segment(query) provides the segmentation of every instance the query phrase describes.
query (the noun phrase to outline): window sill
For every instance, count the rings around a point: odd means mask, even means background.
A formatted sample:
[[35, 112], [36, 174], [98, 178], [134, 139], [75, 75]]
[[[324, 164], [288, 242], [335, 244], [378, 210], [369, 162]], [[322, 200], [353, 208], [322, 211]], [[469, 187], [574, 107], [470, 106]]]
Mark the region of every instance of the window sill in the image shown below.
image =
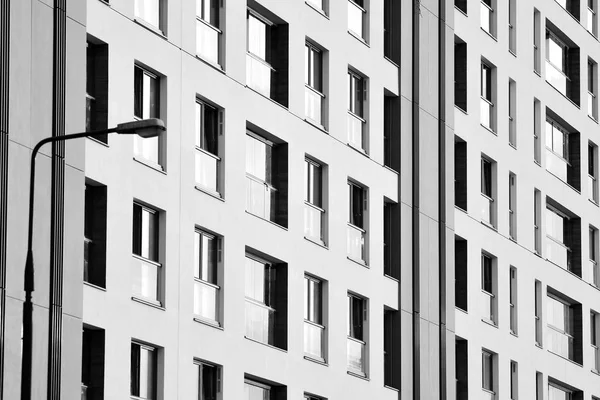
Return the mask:
[[574, 19], [576, 23], [583, 27], [581, 24], [581, 21], [577, 19], [574, 15], [565, 8], [556, 0], [555, 0], [556, 2], [560, 7], [563, 10], [570, 16]]
[[399, 176], [400, 174], [400, 172], [395, 170], [395, 169], [390, 166], [384, 164], [383, 167], [393, 173]]
[[287, 353], [287, 350], [279, 348], [273, 345], [255, 340], [248, 337], [244, 335], [244, 338], [249, 341], [255, 343], [259, 344], [278, 351], [285, 353]]
[[368, 153], [363, 149], [360, 149], [354, 146], [349, 143], [346, 143], [346, 145], [355, 151], [364, 156], [368, 158], [370, 158]]
[[491, 128], [482, 124], [481, 122], [480, 125], [482, 128], [483, 126], [483, 128], [496, 136], [497, 136], [497, 133]]
[[517, 57], [516, 51], [515, 53], [514, 51], [510, 49], [508, 50], [510, 54], [514, 56], [516, 59]]
[[552, 351], [553, 350], [548, 349], [547, 351], [552, 354], [573, 364], [580, 367], [583, 367], [583, 365], [575, 361], [565, 357], [559, 354]]
[[541, 78], [541, 71], [538, 71], [534, 69], [534, 71], [533, 69], [534, 74]]
[[512, 331], [508, 332], [514, 337], [516, 338], [520, 337], [517, 335], [519, 334]]
[[363, 260], [359, 260], [352, 258], [349, 256], [347, 256], [347, 258], [348, 260], [361, 266], [367, 268], [369, 268], [368, 264]]
[[365, 45], [366, 47], [370, 48], [370, 46], [366, 41], [364, 38], [360, 37], [355, 33], [352, 31], [348, 30], [348, 32], [350, 35], [361, 43]]
[[509, 146], [515, 150], [517, 150], [517, 148], [515, 144], [509, 142]]
[[481, 220], [481, 224], [496, 232], [498, 231], [497, 228], [488, 222]]
[[225, 72], [223, 68], [220, 64], [216, 64], [204, 58], [200, 55], [196, 54], [196, 59], [211, 67], [217, 71], [223, 74], [225, 74]]
[[484, 318], [482, 318], [481, 321], [488, 325], [497, 329], [499, 329], [498, 324], [488, 319]]
[[467, 315], [468, 315], [468, 311], [461, 308], [457, 306], [455, 306], [455, 310], [458, 311], [459, 311]]
[[329, 134], [329, 133], [326, 128], [322, 125], [308, 118], [304, 118], [304, 121], [317, 129], [325, 133], [325, 134]]
[[384, 384], [383, 388], [384, 387], [385, 388], [399, 393], [400, 391], [400, 389]]
[[351, 371], [347, 371], [347, 374], [354, 377], [365, 380], [366, 381], [370, 381], [370, 380], [365, 373], [360, 373]]
[[165, 35], [163, 31], [156, 27], [141, 19], [135, 18], [134, 17], [133, 22], [143, 27], [149, 31], [155, 34], [159, 37], [165, 40], [168, 40], [167, 36]]
[[95, 289], [98, 290], [105, 292], [107, 291], [106, 288], [102, 287], [86, 281], [83, 281], [84, 285]]
[[245, 209], [245, 213], [248, 215], [250, 215], [258, 219], [269, 223], [277, 227], [286, 231], [288, 231], [288, 228], [281, 225], [275, 222], [262, 217], [254, 214], [246, 210]]
[[596, 375], [599, 376], [600, 376], [600, 372], [596, 370], [593, 370], [592, 368], [591, 372]]
[[318, 246], [327, 250], [329, 249], [328, 247], [323, 241], [314, 239], [306, 236], [304, 236], [304, 239]]
[[482, 31], [488, 36], [495, 41], [498, 42], [497, 38], [491, 33], [487, 31], [482, 27], [480, 27], [481, 31]]
[[538, 161], [534, 159], [534, 163], [539, 167], [542, 167], [541, 163]]
[[547, 169], [546, 170], [549, 174], [557, 179], [561, 182], [565, 184], [566, 186], [570, 188], [578, 194], [581, 194], [581, 191], [577, 189], [571, 185], [567, 182], [562, 179], [551, 171]]
[[454, 6], [454, 10], [459, 12], [461, 14], [465, 16], [466, 17], [468, 17], [468, 14], [467, 13], [456, 6]]
[[594, 122], [597, 124], [598, 124], [598, 119], [588, 114], [588, 118], [589, 118]]
[[322, 16], [329, 20], [330, 18], [323, 9], [319, 9], [314, 5], [307, 1], [305, 1], [305, 4]]
[[110, 3], [106, 0], [99, 0], [97, 1], [109, 7], [111, 7]]
[[136, 302], [155, 308], [160, 310], [165, 311], [165, 307], [159, 302], [148, 299], [144, 299], [133, 296], [132, 295], [131, 299]]
[[588, 197], [588, 201], [597, 207], [599, 207], [599, 205], [598, 201], [596, 201], [592, 199], [589, 199]]
[[580, 109], [580, 106], [576, 104], [573, 100], [568, 97], [553, 85], [547, 80], [546, 79], [546, 83], [564, 98], [567, 100], [574, 106], [578, 109]]
[[468, 211], [457, 205], [455, 205], [455, 210], [459, 211], [463, 213], [468, 214]]
[[461, 107], [455, 104], [454, 103], [454, 108], [459, 111], [466, 115], [468, 115], [468, 112]]
[[384, 277], [391, 280], [392, 281], [396, 282], [397, 283], [401, 282], [400, 281], [400, 279], [389, 275], [384, 273]]
[[268, 100], [274, 104], [282, 108], [287, 111], [289, 111], [288, 107], [287, 107], [273, 99], [256, 90], [250, 86], [249, 87], [246, 83], [245, 87], [257, 94], [263, 98]]
[[166, 170], [165, 172], [164, 167], [159, 164], [154, 163], [141, 158], [138, 158], [134, 156], [133, 159], [134, 161], [154, 170], [162, 174], [167, 175]]
[[[568, 270], [568, 269], [557, 264], [547, 258], [545, 258], [546, 261], [555, 266], [566, 272], [576, 278], [583, 281], [582, 277], [581, 277], [577, 275], [573, 272]], [[555, 243], [561, 244], [554, 240], [552, 241]], [[563, 247], [565, 247], [564, 244]]]
[[224, 329], [219, 322], [215, 321], [206, 320], [200, 317], [194, 317], [193, 320], [198, 323], [217, 329], [223, 331]]
[[393, 65], [398, 68], [400, 68], [400, 65], [396, 62], [389, 58], [388, 56], [384, 55], [384, 59], [386, 60]]
[[323, 359], [319, 359], [306, 355], [304, 355], [304, 359], [323, 366], [327, 367], [329, 366], [327, 362]]
[[214, 198], [223, 202], [225, 202], [225, 200], [219, 192], [214, 192], [210, 190], [205, 189], [200, 186], [195, 185], [195, 189]]
[[[88, 137], [86, 138], [98, 144], [108, 148], [111, 147], [108, 144], [96, 138], [92, 137]], [[99, 0], [97, 1], [103, 2], [103, 0]], [[108, 141], [108, 136], [107, 139]]]

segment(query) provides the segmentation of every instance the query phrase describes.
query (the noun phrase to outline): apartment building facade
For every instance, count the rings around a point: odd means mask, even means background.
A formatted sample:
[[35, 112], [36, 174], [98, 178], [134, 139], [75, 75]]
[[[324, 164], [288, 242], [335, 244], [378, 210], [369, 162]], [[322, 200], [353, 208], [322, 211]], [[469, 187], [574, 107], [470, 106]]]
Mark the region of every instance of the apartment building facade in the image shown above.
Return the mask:
[[533, 1], [455, 0], [454, 95], [455, 250], [456, 364], [457, 399], [600, 399], [598, 332], [600, 297], [598, 274], [598, 141], [597, 61], [599, 57], [597, 1]]

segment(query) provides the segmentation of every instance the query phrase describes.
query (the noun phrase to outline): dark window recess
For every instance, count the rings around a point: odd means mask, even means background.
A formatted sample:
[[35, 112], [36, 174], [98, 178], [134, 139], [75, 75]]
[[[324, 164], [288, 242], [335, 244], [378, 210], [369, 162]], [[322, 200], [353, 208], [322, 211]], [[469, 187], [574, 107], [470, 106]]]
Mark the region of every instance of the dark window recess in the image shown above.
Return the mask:
[[197, 368], [198, 378], [198, 397], [195, 399], [202, 400], [217, 400], [221, 391], [220, 389], [221, 385], [221, 367], [203, 362], [196, 362], [195, 364]]
[[[566, 0], [566, 10], [578, 21], [580, 21], [580, 0]], [[561, 4], [561, 2], [558, 3]]]
[[579, 191], [581, 191], [581, 153], [580, 132], [570, 132], [568, 136], [568, 160], [569, 162], [567, 166], [567, 183], [574, 188]]
[[105, 355], [105, 331], [101, 329], [84, 326], [82, 336], [82, 396], [85, 392], [85, 400], [104, 400], [104, 377]]
[[384, 312], [384, 384], [387, 386], [400, 389], [401, 373], [400, 342], [401, 342], [400, 333], [400, 314], [398, 311], [385, 309]]
[[454, 49], [455, 53], [454, 58], [454, 69], [455, 77], [454, 75], [455, 93], [455, 105], [465, 111], [467, 111], [467, 44], [455, 36], [455, 42]]
[[130, 396], [145, 399], [156, 399], [157, 385], [157, 349], [153, 347], [134, 342], [131, 343], [130, 380]]
[[467, 211], [467, 143], [455, 135], [455, 150], [454, 154], [455, 160], [454, 166], [455, 170], [455, 206]]
[[486, 255], [482, 255], [482, 289], [488, 293], [492, 294], [494, 293], [493, 286], [493, 263], [492, 258]]
[[576, 47], [568, 49], [567, 57], [568, 69], [567, 92], [567, 97], [571, 100], [577, 105], [580, 106], [581, 103], [580, 98], [580, 86], [581, 76], [580, 63], [580, 48]]
[[400, 52], [401, 48], [400, 25], [397, 21], [400, 21], [400, 2], [396, 0], [384, 0], [384, 56], [388, 58], [395, 63], [399, 65], [400, 63]]
[[564, 229], [563, 236], [565, 241], [564, 244], [571, 250], [567, 252], [568, 262], [568, 270], [578, 276], [582, 278], [582, 258], [581, 235], [581, 220], [577, 217], [573, 217], [571, 218], [565, 218], [563, 228]]
[[401, 155], [400, 134], [400, 117], [401, 113], [400, 106], [400, 101], [399, 97], [386, 95], [384, 98], [384, 165], [398, 172], [400, 171], [400, 159]]
[[462, 338], [456, 337], [455, 346], [455, 358], [456, 380], [456, 400], [468, 400], [468, 341]]
[[468, 311], [468, 257], [467, 253], [468, 243], [465, 239], [455, 236], [455, 306], [465, 311]]
[[[107, 129], [108, 105], [108, 45], [94, 40], [88, 40], [86, 54], [87, 59], [86, 82], [86, 132], [103, 129]], [[107, 134], [95, 138], [107, 144]]]
[[398, 203], [384, 202], [384, 274], [396, 279], [400, 279], [400, 212]]
[[365, 197], [365, 189], [358, 185], [353, 183], [349, 182], [350, 194], [350, 208], [349, 223], [359, 228], [363, 229], [364, 221], [364, 210], [366, 210]]
[[288, 147], [287, 143], [282, 143], [274, 146], [272, 153], [272, 173], [273, 185], [277, 190], [275, 197], [275, 202], [271, 202], [271, 214], [273, 222], [274, 222], [284, 227], [288, 227]]
[[84, 281], [99, 287], [106, 288], [106, 215], [107, 211], [106, 206], [106, 186], [85, 183], [84, 229]]
[[136, 255], [158, 263], [158, 214], [156, 211], [134, 202], [133, 207], [133, 235], [132, 252]]
[[455, 7], [457, 8], [466, 14], [467, 14], [467, 0], [455, 0], [454, 3]]

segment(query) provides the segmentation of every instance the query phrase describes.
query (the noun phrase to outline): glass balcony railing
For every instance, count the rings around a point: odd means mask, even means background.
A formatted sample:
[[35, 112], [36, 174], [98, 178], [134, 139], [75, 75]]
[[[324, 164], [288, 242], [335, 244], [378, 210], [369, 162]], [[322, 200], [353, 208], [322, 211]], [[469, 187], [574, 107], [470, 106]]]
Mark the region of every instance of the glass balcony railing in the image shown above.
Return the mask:
[[574, 355], [573, 352], [573, 337], [563, 332], [559, 331], [550, 325], [548, 325], [546, 334], [546, 338], [548, 349], [553, 352], [561, 356], [572, 360]]
[[597, 185], [597, 180], [594, 176], [588, 175], [588, 198], [594, 202], [598, 203], [597, 192], [598, 194]]
[[595, 286], [599, 285], [598, 284], [598, 266], [595, 260], [587, 260], [583, 273], [583, 279], [587, 282], [592, 284]]
[[275, 71], [265, 62], [248, 53], [246, 58], [247, 62], [246, 69], [246, 85], [267, 97], [270, 97], [271, 93], [271, 73]]
[[546, 169], [554, 175], [563, 181], [567, 183], [567, 176], [568, 164], [566, 160], [547, 148], [546, 151]]
[[348, 112], [348, 143], [355, 148], [364, 151], [363, 136], [363, 126], [364, 120], [361, 118], [350, 112]]
[[147, 161], [151, 162], [155, 164], [159, 164], [159, 137], [143, 138], [138, 135], [134, 135], [134, 154], [138, 156]]
[[218, 29], [200, 19], [196, 19], [196, 51], [199, 56], [214, 64], [219, 64], [219, 45], [221, 33]]
[[273, 344], [274, 340], [274, 324], [275, 310], [263, 304], [259, 304], [250, 300], [246, 299], [245, 306], [245, 335], [247, 338], [268, 344]]
[[196, 184], [201, 187], [209, 190], [213, 192], [218, 192], [218, 174], [220, 159], [214, 155], [197, 148], [195, 155], [195, 176]]
[[570, 271], [571, 253], [570, 249], [565, 246], [564, 244], [560, 243], [549, 236], [546, 236], [546, 242], [545, 255], [548, 260], [566, 270]]
[[482, 29], [491, 34], [493, 34], [491, 30], [492, 26], [493, 10], [486, 4], [482, 2], [481, 3], [480, 11], [481, 27]]
[[323, 347], [324, 327], [305, 320], [304, 325], [304, 353], [308, 356], [320, 360], [324, 360]]
[[481, 124], [491, 130], [492, 130], [492, 126], [493, 104], [486, 99], [482, 97], [480, 102], [481, 106], [480, 112], [481, 114]]
[[364, 9], [352, 1], [350, 0], [348, 2], [348, 30], [352, 32], [358, 36], [358, 37], [363, 38], [363, 17], [365, 13]]
[[348, 370], [358, 374], [365, 375], [365, 343], [359, 340], [349, 337], [347, 339], [347, 354]]
[[561, 93], [567, 97], [567, 83], [568, 79], [566, 75], [562, 71], [557, 68], [551, 63], [547, 61], [546, 64], [546, 80], [555, 88]]
[[160, 303], [159, 298], [159, 291], [158, 287], [161, 264], [133, 255], [133, 283], [132, 288], [133, 296], [153, 302]]
[[494, 200], [487, 196], [482, 193], [481, 198], [481, 220], [486, 223], [493, 225], [492, 217], [493, 213], [492, 211], [493, 209], [493, 204]]
[[588, 115], [594, 119], [597, 119], [597, 113], [596, 108], [597, 110], [596, 101], [597, 101], [596, 97], [593, 93], [589, 92], [588, 93], [587, 97], [588, 109]]
[[194, 314], [204, 319], [217, 322], [218, 318], [218, 305], [219, 287], [217, 286], [201, 280], [194, 280]]
[[265, 183], [257, 180], [247, 175], [247, 186], [246, 209], [248, 212], [265, 219], [271, 220], [271, 205], [275, 203], [277, 190]]
[[351, 224], [348, 224], [347, 235], [347, 243], [348, 257], [354, 260], [360, 261], [364, 261], [365, 257], [364, 251], [365, 243], [365, 231]]
[[308, 86], [305, 86], [305, 114], [307, 118], [311, 120], [320, 125], [322, 125], [322, 103], [323, 95]]
[[305, 202], [304, 215], [304, 233], [307, 238], [316, 239], [314, 240], [322, 241], [322, 223], [324, 212], [325, 211], [307, 202]]
[[482, 290], [481, 303], [481, 312], [482, 318], [490, 321], [495, 322], [494, 304], [495, 300], [495, 296], [487, 291]]

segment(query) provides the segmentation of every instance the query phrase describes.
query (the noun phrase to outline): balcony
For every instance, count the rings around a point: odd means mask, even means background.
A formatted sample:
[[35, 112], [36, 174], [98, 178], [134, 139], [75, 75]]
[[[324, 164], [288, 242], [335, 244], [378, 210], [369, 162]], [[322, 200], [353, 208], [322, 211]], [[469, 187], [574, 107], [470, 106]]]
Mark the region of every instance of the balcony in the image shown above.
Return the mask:
[[247, 52], [246, 81], [247, 86], [267, 97], [270, 97], [271, 93], [271, 73], [275, 73], [274, 69], [263, 60]]
[[494, 310], [495, 295], [483, 290], [482, 289], [481, 304], [481, 314], [483, 319], [495, 323], [496, 322]]
[[571, 250], [562, 243], [559, 242], [550, 236], [546, 236], [546, 246], [545, 251], [546, 259], [564, 269], [570, 271], [571, 263]]
[[138, 135], [134, 135], [134, 155], [141, 157], [142, 159], [150, 162], [154, 164], [159, 165], [159, 137], [143, 138]]
[[573, 349], [573, 337], [566, 333], [558, 330], [551, 325], [548, 324], [546, 334], [547, 345], [549, 350], [563, 357], [568, 359], [573, 360], [574, 356]]
[[365, 236], [366, 232], [362, 229], [355, 226], [351, 224], [348, 224], [347, 235], [347, 245], [348, 257], [356, 261], [363, 262], [364, 264], [365, 258]]
[[308, 357], [322, 361], [324, 361], [323, 345], [324, 331], [324, 327], [309, 321], [305, 320], [304, 323], [304, 352]]
[[353, 147], [363, 152], [364, 152], [363, 131], [363, 125], [365, 120], [353, 113], [349, 111], [348, 114], [348, 143]]
[[271, 205], [275, 203], [277, 191], [266, 183], [255, 179], [254, 177], [247, 175], [247, 185], [246, 208], [248, 212], [265, 219], [271, 220]]
[[588, 198], [595, 203], [598, 203], [598, 197], [597, 192], [598, 194], [597, 185], [597, 180], [594, 176], [590, 175], [588, 175]]
[[548, 82], [562, 94], [567, 97], [567, 87], [569, 78], [562, 71], [556, 67], [551, 62], [547, 61], [546, 64], [546, 81]]
[[194, 314], [203, 319], [218, 323], [218, 316], [219, 292], [220, 288], [216, 285], [197, 279], [194, 282]]
[[481, 2], [480, 12], [481, 26], [482, 29], [491, 35], [493, 35], [492, 30], [493, 13], [493, 9], [483, 2]]
[[143, 258], [133, 254], [132, 276], [133, 280], [132, 288], [133, 296], [156, 304], [160, 305], [159, 294], [159, 280], [161, 264]]
[[323, 243], [322, 225], [324, 213], [324, 210], [311, 204], [312, 203], [305, 202], [304, 213], [304, 233], [305, 237], [315, 240], [321, 243]]
[[245, 323], [246, 325], [245, 336], [250, 339], [268, 344], [273, 344], [274, 340], [274, 328], [275, 310], [263, 304], [260, 304], [246, 298], [245, 305]]
[[597, 103], [596, 105], [597, 100], [596, 95], [588, 91], [587, 99], [588, 107], [588, 115], [594, 119], [595, 120], [597, 120]]
[[486, 223], [493, 226], [493, 218], [492, 220], [493, 210], [494, 200], [486, 195], [482, 193], [481, 196], [481, 220]]
[[567, 182], [567, 178], [568, 164], [566, 160], [546, 147], [546, 169], [551, 173], [560, 179], [564, 182]]
[[492, 124], [492, 118], [493, 114], [494, 106], [491, 102], [486, 99], [482, 97], [481, 100], [481, 106], [480, 111], [481, 115], [481, 119], [480, 121], [483, 126], [493, 131]]
[[196, 51], [197, 55], [213, 64], [219, 65], [219, 47], [221, 32], [218, 28], [214, 27], [201, 19], [196, 19]]
[[588, 260], [583, 271], [583, 279], [587, 282], [595, 286], [599, 285], [598, 284], [598, 266], [596, 261], [592, 260]]
[[312, 121], [318, 125], [322, 126], [322, 102], [324, 95], [315, 90], [311, 87], [306, 85], [305, 88], [305, 116]]
[[366, 346], [364, 342], [353, 338], [348, 336], [347, 341], [347, 353], [348, 371], [364, 376], [366, 376], [365, 354]]
[[351, 0], [348, 0], [348, 30], [360, 38], [364, 38], [363, 35], [363, 25], [364, 15], [366, 14], [366, 10]]
[[215, 193], [219, 193], [218, 182], [218, 175], [220, 160], [220, 158], [197, 147], [195, 155], [195, 178], [197, 186]]

